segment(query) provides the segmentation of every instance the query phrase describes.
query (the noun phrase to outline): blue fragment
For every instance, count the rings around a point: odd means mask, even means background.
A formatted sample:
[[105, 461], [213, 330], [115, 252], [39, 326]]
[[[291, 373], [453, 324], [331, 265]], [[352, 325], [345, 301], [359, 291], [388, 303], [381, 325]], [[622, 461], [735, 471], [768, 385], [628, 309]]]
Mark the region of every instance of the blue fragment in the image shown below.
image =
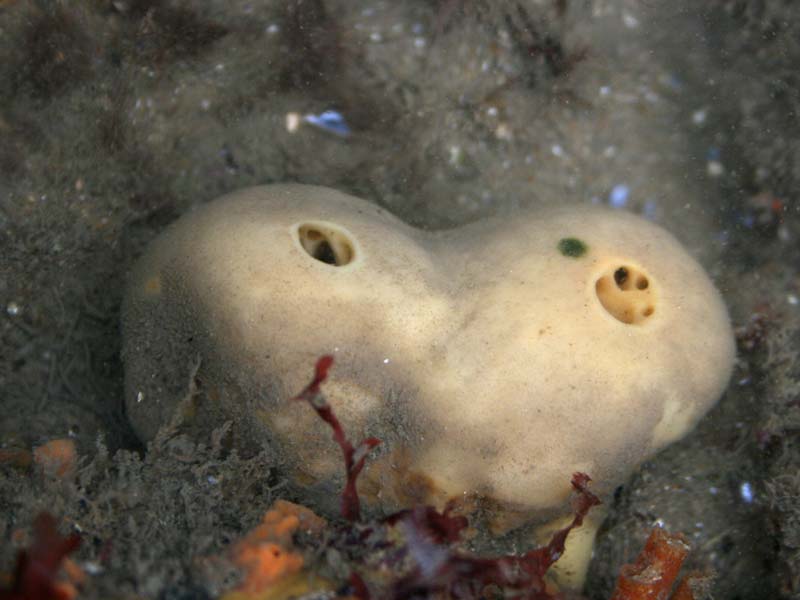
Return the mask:
[[619, 184], [613, 187], [609, 195], [609, 202], [612, 207], [617, 208], [625, 207], [630, 193], [630, 188], [624, 184]]
[[347, 137], [352, 133], [344, 118], [339, 112], [331, 110], [327, 110], [318, 115], [310, 114], [304, 116], [304, 121], [321, 129], [338, 136], [343, 137]]
[[745, 481], [741, 483], [739, 489], [741, 498], [745, 503], [749, 504], [754, 501], [754, 494], [751, 483]]
[[684, 83], [682, 79], [676, 74], [671, 74], [668, 78], [668, 82], [669, 86], [676, 90], [680, 90], [684, 87]]

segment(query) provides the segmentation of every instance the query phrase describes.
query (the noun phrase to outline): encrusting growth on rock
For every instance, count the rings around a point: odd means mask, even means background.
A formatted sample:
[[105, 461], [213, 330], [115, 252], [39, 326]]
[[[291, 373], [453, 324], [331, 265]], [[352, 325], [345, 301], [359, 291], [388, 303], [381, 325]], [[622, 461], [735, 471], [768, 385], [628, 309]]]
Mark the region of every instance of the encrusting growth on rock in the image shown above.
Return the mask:
[[234, 590], [224, 595], [222, 600], [270, 600], [279, 600], [292, 594], [313, 591], [315, 586], [322, 588], [326, 585], [323, 580], [303, 572], [304, 560], [303, 555], [293, 548], [292, 535], [299, 530], [319, 534], [327, 523], [307, 508], [284, 500], [277, 500], [263, 517], [262, 522], [233, 548], [233, 562], [242, 569], [245, 575], [241, 584]]
[[695, 600], [693, 588], [704, 576], [695, 573], [689, 575], [680, 581], [673, 594], [669, 595], [675, 585], [680, 569], [690, 550], [688, 543], [682, 535], [669, 533], [661, 527], [655, 527], [646, 541], [645, 546], [633, 564], [626, 564], [621, 569], [611, 600], [654, 600], [658, 599], [683, 600]]

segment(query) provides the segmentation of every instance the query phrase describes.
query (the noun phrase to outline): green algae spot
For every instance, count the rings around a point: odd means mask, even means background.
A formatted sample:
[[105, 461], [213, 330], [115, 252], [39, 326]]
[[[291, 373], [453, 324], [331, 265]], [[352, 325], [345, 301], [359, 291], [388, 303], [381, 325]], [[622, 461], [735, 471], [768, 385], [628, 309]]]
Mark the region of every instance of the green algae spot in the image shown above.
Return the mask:
[[567, 238], [562, 238], [558, 243], [558, 249], [563, 256], [574, 258], [582, 257], [588, 251], [588, 247], [582, 240], [575, 238], [569, 237]]

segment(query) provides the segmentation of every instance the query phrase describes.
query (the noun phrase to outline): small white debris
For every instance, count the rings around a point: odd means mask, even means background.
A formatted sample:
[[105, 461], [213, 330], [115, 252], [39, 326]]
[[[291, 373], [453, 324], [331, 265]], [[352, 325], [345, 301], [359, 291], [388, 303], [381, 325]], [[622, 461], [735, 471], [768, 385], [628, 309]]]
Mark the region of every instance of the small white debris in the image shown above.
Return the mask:
[[18, 315], [21, 311], [20, 307], [17, 303], [12, 301], [12, 302], [8, 303], [7, 308], [6, 306], [6, 311], [8, 315], [13, 317]]
[[496, 137], [501, 140], [508, 141], [512, 139], [513, 135], [511, 129], [507, 123], [499, 123], [494, 132]]
[[390, 360], [389, 358], [384, 358], [383, 360], [383, 364], [389, 364]]
[[97, 562], [87, 561], [82, 563], [83, 570], [88, 574], [93, 576], [101, 574], [103, 571], [103, 569]]
[[142, 393], [140, 390], [137, 394], [136, 398], [136, 402], [139, 403], [140, 403], [143, 401], [144, 397], [143, 391]]
[[790, 305], [795, 306], [797, 306], [800, 301], [796, 295], [794, 294], [789, 294], [787, 297], [787, 301]]
[[278, 25], [273, 23], [273, 24], [268, 25], [265, 30], [268, 34], [272, 35], [276, 34], [280, 31], [280, 27]]
[[714, 177], [718, 177], [724, 173], [724, 165], [719, 161], [713, 160], [708, 162], [707, 167], [707, 171], [710, 176]]
[[457, 145], [452, 145], [448, 147], [448, 160], [451, 165], [458, 166], [463, 159], [463, 151], [461, 147]]
[[298, 129], [302, 121], [301, 115], [296, 112], [290, 112], [286, 114], [285, 122], [287, 131], [290, 133], [295, 133]]
[[707, 115], [707, 110], [705, 108], [694, 111], [692, 115], [691, 120], [694, 125], [702, 125], [706, 121]]
[[565, 152], [562, 146], [558, 144], [554, 144], [551, 148], [551, 152], [554, 156], [561, 157], [565, 156]]
[[631, 29], [635, 28], [639, 26], [639, 20], [632, 14], [627, 12], [623, 12], [622, 19], [625, 26]]

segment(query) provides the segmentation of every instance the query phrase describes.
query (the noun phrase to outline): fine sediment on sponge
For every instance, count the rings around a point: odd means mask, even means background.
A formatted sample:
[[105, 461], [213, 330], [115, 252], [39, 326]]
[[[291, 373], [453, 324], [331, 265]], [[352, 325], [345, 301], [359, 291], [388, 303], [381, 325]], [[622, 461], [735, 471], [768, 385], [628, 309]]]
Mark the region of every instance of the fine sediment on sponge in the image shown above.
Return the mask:
[[332, 509], [341, 478], [339, 455], [327, 429], [305, 406], [287, 401], [305, 385], [318, 356], [333, 353], [337, 364], [323, 390], [352, 437], [374, 435], [384, 440], [379, 454], [367, 465], [360, 487], [368, 502], [390, 511], [413, 502], [441, 503], [450, 498], [482, 498], [515, 515], [551, 515], [563, 510], [572, 472], [590, 473], [600, 494], [613, 490], [639, 462], [686, 433], [718, 399], [727, 384], [735, 351], [725, 306], [704, 271], [668, 232], [627, 212], [581, 207], [522, 212], [514, 220], [489, 220], [442, 232], [426, 232], [409, 227], [379, 207], [329, 189], [295, 184], [250, 188], [221, 198], [183, 217], [156, 240], [134, 269], [123, 309], [127, 415], [145, 441], [170, 419], [184, 395], [189, 371], [198, 360], [201, 397], [191, 406], [192, 426], [207, 430], [232, 419], [235, 445], [246, 450], [270, 445], [286, 462], [288, 473], [318, 507]]

